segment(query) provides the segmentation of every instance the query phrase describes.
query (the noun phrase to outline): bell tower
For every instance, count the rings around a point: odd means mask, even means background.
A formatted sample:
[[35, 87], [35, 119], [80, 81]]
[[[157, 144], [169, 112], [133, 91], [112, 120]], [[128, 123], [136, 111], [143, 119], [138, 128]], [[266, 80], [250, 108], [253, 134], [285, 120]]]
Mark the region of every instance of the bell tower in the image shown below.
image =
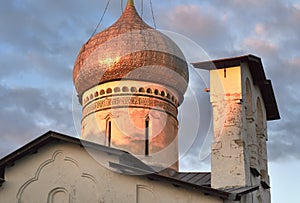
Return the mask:
[[182, 102], [188, 83], [189, 78], [187, 65], [184, 55], [176, 44], [168, 37], [146, 24], [137, 13], [133, 0], [129, 0], [123, 14], [113, 25], [92, 37], [84, 44], [79, 53], [74, 66], [73, 79], [82, 107], [82, 123], [81, 138], [107, 146], [125, 150], [136, 156], [144, 162], [161, 170], [168, 167], [178, 171], [178, 130], [177, 109]]
[[253, 202], [266, 203], [270, 202], [270, 182], [268, 173], [267, 158], [267, 150], [266, 143], [268, 139], [267, 132], [267, 121], [280, 118], [272, 86], [271, 81], [266, 79], [262, 64], [261, 59], [253, 55], [249, 55], [234, 58], [222, 59], [214, 61], [210, 64], [204, 63], [194, 64], [199, 68], [214, 64], [210, 71], [210, 99], [213, 109], [214, 138], [214, 142], [212, 146], [211, 163], [212, 177], [211, 184], [213, 188], [226, 188], [255, 187], [259, 186], [259, 190], [243, 197], [242, 202]]

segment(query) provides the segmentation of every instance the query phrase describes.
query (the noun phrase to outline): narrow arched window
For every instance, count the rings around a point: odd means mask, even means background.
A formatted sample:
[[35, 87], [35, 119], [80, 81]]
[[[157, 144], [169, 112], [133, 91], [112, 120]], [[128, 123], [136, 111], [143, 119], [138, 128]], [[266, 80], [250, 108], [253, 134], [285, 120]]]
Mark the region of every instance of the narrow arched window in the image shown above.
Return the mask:
[[145, 120], [145, 156], [149, 156], [149, 118], [148, 116]]
[[111, 120], [109, 119], [108, 118], [106, 125], [106, 134], [107, 146], [110, 147], [111, 145], [111, 130], [112, 132], [111, 126], [112, 128], [111, 124]]

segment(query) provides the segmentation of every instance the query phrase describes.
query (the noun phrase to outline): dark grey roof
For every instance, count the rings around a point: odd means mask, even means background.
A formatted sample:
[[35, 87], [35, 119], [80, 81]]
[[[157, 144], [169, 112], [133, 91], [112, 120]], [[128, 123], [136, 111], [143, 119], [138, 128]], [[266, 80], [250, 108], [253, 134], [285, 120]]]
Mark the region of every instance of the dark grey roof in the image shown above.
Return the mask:
[[245, 192], [249, 193], [248, 192], [249, 190], [253, 190], [253, 191], [257, 189], [255, 188], [259, 186], [249, 186], [247, 187], [235, 187], [223, 189], [221, 189], [227, 192], [241, 194], [245, 193], [246, 194]]
[[258, 189], [258, 186], [227, 189], [215, 189], [210, 187], [210, 183], [211, 177], [210, 173], [173, 173], [172, 176], [164, 175], [158, 172], [154, 172], [152, 168], [148, 166], [138, 159], [127, 152], [86, 141], [73, 137], [51, 131], [50, 131], [34, 140], [12, 153], [8, 155], [0, 160], [0, 188], [4, 182], [5, 172], [5, 168], [9, 166], [13, 166], [17, 160], [32, 153], [36, 153], [38, 149], [49, 143], [56, 142], [64, 142], [71, 143], [105, 152], [111, 155], [119, 156], [119, 163], [110, 162], [109, 164], [111, 168], [115, 169], [127, 175], [140, 175], [141, 177], [145, 177], [151, 180], [163, 181], [176, 187], [180, 187], [200, 192], [209, 195], [231, 200], [239, 200], [241, 196]]
[[178, 172], [180, 173], [176, 173], [172, 178], [182, 181], [190, 183], [201, 186], [210, 186], [211, 182], [211, 173], [209, 172], [201, 172], [197, 173], [193, 172]]
[[256, 84], [260, 88], [265, 105], [266, 109], [267, 117], [268, 120], [273, 120], [280, 119], [280, 116], [275, 96], [273, 89], [271, 80], [266, 79], [266, 77], [261, 59], [259, 57], [252, 55], [246, 55], [242, 56], [230, 58], [220, 59], [209, 61], [193, 63], [192, 65], [196, 68], [209, 70], [226, 68], [231, 67], [239, 66], [245, 62], [249, 65], [250, 72], [252, 76], [255, 86]]

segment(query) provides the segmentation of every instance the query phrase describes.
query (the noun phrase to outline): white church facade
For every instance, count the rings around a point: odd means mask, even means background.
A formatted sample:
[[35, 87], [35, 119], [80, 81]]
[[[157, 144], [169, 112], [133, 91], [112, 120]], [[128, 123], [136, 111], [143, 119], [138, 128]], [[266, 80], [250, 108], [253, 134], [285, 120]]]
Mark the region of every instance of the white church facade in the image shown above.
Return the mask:
[[112, 202], [161, 203], [169, 202], [188, 203], [196, 202], [211, 203], [270, 203], [270, 180], [268, 172], [267, 143], [267, 121], [281, 118], [280, 117], [271, 81], [266, 78], [261, 59], [253, 55], [249, 55], [192, 64], [195, 68], [208, 70], [210, 74], [210, 84], [209, 93], [213, 112], [214, 142], [211, 148], [211, 172], [201, 172], [195, 173], [179, 172], [178, 127], [178, 107], [182, 104], [189, 81], [188, 65], [181, 50], [171, 39], [145, 23], [137, 13], [133, 0], [129, 0], [122, 15], [113, 25], [89, 39], [82, 47], [75, 62], [73, 73], [73, 79], [82, 109], [82, 126], [80, 139], [50, 131], [0, 160], [0, 202], [35, 203], [45, 202], [50, 203], [76, 203], [89, 202], [108, 203]]

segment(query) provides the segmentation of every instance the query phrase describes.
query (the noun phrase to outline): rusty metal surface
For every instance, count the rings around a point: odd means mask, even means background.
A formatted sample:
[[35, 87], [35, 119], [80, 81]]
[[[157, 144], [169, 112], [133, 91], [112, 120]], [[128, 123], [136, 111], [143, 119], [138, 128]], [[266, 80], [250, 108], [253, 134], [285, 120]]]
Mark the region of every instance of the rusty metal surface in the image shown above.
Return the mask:
[[165, 35], [146, 24], [139, 16], [133, 4], [128, 4], [122, 15], [112, 26], [92, 37], [81, 49], [75, 63], [73, 73], [73, 79], [78, 95], [81, 96], [83, 92], [99, 84], [115, 80], [128, 79], [153, 82], [163, 84], [172, 87], [177, 90], [180, 94], [184, 94], [187, 87], [189, 77], [187, 65], [185, 58], [179, 47], [169, 38]]

